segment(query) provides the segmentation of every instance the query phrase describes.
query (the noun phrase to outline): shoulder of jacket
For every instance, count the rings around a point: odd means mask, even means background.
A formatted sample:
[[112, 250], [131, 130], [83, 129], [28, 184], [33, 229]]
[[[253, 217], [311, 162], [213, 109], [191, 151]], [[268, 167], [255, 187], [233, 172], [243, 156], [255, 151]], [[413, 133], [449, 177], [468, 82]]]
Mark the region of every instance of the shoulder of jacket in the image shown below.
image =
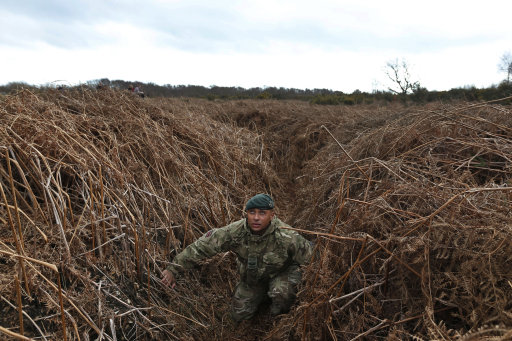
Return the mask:
[[[277, 230], [279, 235], [283, 238], [290, 239], [295, 239], [300, 237], [300, 234], [295, 231], [288, 229], [284, 228], [283, 229], [281, 225]], [[284, 225], [284, 227], [290, 227], [285, 225]]]
[[219, 229], [230, 235], [234, 238], [238, 236], [243, 235], [245, 230], [245, 219], [241, 219], [239, 220], [231, 223]]
[[303, 235], [296, 231], [292, 229], [288, 229], [292, 227], [291, 226], [285, 223], [283, 223], [277, 227], [280, 227], [277, 229], [278, 238], [282, 240], [286, 243], [293, 244], [302, 243], [308, 241]]
[[277, 223], [276, 234], [277, 235], [279, 239], [281, 239], [285, 242], [294, 242], [296, 239], [301, 237], [299, 233], [293, 230], [289, 229], [286, 228], [291, 226], [278, 219]]

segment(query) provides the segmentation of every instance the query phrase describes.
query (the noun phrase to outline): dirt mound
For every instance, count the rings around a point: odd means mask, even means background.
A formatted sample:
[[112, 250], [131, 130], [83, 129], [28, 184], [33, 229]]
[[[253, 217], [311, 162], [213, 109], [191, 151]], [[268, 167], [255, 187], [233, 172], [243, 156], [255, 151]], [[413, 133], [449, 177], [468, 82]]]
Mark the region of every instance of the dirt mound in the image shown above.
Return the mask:
[[[221, 267], [206, 273], [210, 277], [206, 283], [203, 275], [193, 278], [178, 292], [160, 287], [158, 283], [159, 272], [165, 267], [170, 255], [180, 250], [210, 228], [221, 226], [240, 217], [243, 203], [256, 192], [272, 192], [280, 185], [272, 170], [258, 158], [260, 147], [253, 144], [256, 134], [211, 119], [200, 112], [190, 112], [185, 102], [161, 108], [128, 93], [109, 90], [96, 91], [79, 89], [72, 91], [52, 91], [36, 94], [26, 91], [1, 99], [1, 187], [5, 193], [0, 218], [5, 227], [0, 234], [0, 258], [1, 326], [19, 332], [16, 315], [16, 277], [21, 283], [21, 298], [25, 314], [24, 332], [27, 336], [63, 339], [64, 324], [68, 336], [113, 338], [114, 333], [122, 339], [182, 338], [188, 335], [207, 335], [210, 323], [221, 323], [212, 307], [227, 307], [225, 300], [235, 280], [233, 267]], [[61, 320], [59, 298], [65, 310], [65, 319]], [[216, 261], [230, 263], [232, 257], [224, 256]], [[13, 254], [32, 258], [23, 262]], [[62, 286], [62, 297], [59, 293], [59, 282]]]
[[[315, 157], [305, 169], [296, 218], [313, 231], [323, 233], [317, 243], [318, 257], [307, 274], [307, 282], [301, 296], [302, 305], [295, 311], [288, 326], [296, 337], [303, 339], [335, 339], [339, 340], [383, 337], [390, 339], [457, 339], [462, 337], [467, 340], [488, 337], [503, 340], [512, 338], [512, 281], [511, 201], [512, 197], [512, 113], [509, 107], [488, 104], [462, 107], [440, 107], [421, 110], [412, 108], [399, 119], [360, 136], [346, 145], [332, 143]], [[345, 240], [346, 236], [357, 240]]]

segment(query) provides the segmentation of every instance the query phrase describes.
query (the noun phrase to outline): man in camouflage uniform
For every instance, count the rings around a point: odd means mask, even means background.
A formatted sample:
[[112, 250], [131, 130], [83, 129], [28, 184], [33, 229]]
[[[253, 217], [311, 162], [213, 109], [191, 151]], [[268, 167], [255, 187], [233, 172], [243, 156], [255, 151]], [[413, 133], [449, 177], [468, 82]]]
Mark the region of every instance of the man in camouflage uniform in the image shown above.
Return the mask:
[[297, 287], [301, 280], [301, 274], [300, 265], [304, 265], [311, 259], [313, 244], [294, 231], [280, 228], [289, 226], [276, 217], [274, 211], [274, 202], [271, 197], [265, 194], [258, 194], [250, 199], [246, 205], [246, 211], [247, 217], [219, 229], [212, 229], [182, 251], [162, 274], [162, 284], [175, 286], [175, 280], [183, 270], [193, 268], [198, 261], [211, 257], [221, 252], [233, 251], [236, 255], [241, 280], [236, 287], [233, 297], [231, 314], [236, 323], [254, 316], [259, 305], [268, 294], [272, 302], [270, 309], [272, 316], [288, 312], [296, 297]]

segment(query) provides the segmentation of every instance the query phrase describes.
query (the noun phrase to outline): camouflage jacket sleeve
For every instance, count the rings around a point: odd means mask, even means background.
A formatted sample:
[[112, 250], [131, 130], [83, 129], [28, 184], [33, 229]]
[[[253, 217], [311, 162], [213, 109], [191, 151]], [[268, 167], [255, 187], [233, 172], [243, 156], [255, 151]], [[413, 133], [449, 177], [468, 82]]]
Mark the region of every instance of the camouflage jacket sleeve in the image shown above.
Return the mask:
[[313, 254], [313, 250], [314, 246], [312, 242], [308, 240], [298, 233], [294, 231], [286, 230], [281, 230], [281, 233], [285, 234], [286, 236], [285, 240], [289, 241], [287, 246], [288, 254], [294, 264], [304, 265], [308, 264], [311, 259]]
[[306, 239], [301, 235], [297, 233], [294, 233], [293, 236], [294, 241], [291, 245], [290, 253], [292, 256], [293, 261], [301, 265], [305, 265], [308, 264], [312, 257], [313, 253], [313, 249], [314, 247], [312, 242]]
[[182, 252], [175, 256], [174, 260], [167, 268], [167, 270], [171, 271], [175, 277], [179, 276], [183, 270], [192, 268], [200, 261], [211, 257], [221, 252], [230, 251], [232, 239], [231, 233], [232, 227], [237, 223], [234, 223], [218, 229], [213, 229], [207, 232], [193, 243], [187, 246]]

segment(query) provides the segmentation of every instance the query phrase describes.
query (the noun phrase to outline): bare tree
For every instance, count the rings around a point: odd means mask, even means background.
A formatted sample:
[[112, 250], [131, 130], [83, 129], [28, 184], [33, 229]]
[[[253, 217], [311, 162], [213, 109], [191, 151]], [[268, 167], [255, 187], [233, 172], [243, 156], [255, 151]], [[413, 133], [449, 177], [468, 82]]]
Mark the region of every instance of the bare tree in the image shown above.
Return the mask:
[[505, 52], [501, 58], [500, 62], [498, 66], [499, 71], [505, 72], [508, 74], [507, 75], [506, 81], [508, 85], [510, 82], [510, 78], [512, 74], [512, 54], [509, 52]]
[[420, 86], [419, 82], [411, 80], [409, 69], [407, 62], [403, 58], [399, 63], [399, 59], [394, 59], [396, 60], [387, 62], [386, 74], [390, 80], [394, 83], [394, 87], [388, 87], [388, 90], [396, 94], [400, 94], [405, 102], [406, 94], [411, 93]]

